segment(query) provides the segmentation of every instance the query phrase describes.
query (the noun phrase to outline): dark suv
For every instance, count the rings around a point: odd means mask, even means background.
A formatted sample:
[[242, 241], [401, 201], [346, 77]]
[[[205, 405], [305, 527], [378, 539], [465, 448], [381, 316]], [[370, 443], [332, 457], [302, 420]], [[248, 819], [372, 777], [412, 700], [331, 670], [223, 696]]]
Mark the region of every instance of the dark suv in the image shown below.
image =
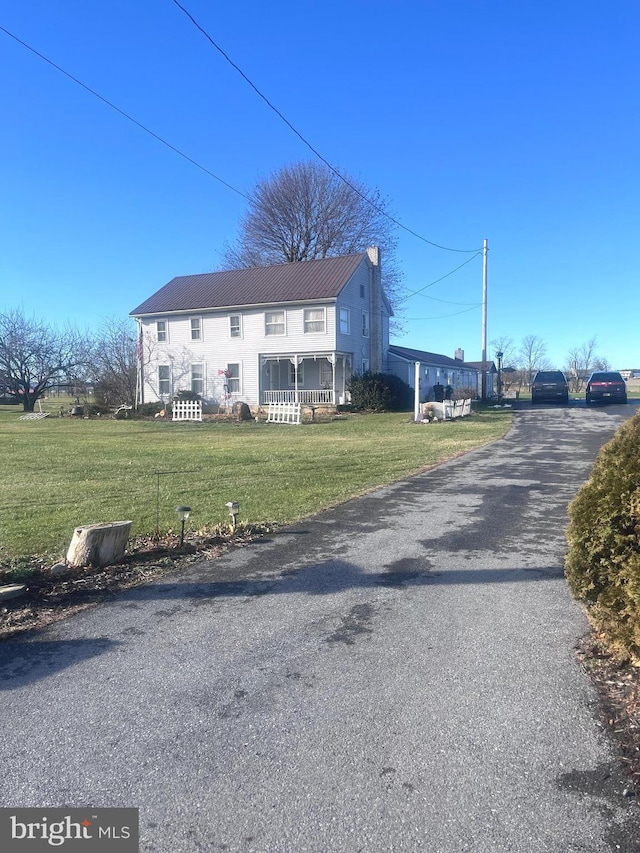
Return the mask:
[[596, 402], [613, 402], [627, 404], [627, 394], [626, 385], [624, 380], [619, 372], [611, 371], [596, 371], [591, 374], [586, 387], [586, 405], [588, 406]]
[[568, 385], [567, 380], [563, 372], [559, 370], [549, 370], [545, 371], [538, 371], [534, 377], [531, 388], [531, 404], [541, 402], [558, 402], [564, 404], [568, 404], [569, 398]]

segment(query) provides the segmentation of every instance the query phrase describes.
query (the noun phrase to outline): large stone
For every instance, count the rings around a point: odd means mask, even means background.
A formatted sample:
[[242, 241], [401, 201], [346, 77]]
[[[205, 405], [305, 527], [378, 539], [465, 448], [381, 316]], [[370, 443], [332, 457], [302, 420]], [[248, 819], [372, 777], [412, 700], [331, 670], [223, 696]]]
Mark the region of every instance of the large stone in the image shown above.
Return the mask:
[[129, 537], [132, 521], [121, 521], [110, 523], [89, 525], [76, 528], [67, 553], [67, 565], [74, 567], [88, 567], [101, 568], [121, 561], [124, 556], [126, 547]]
[[0, 601], [13, 599], [18, 597], [25, 593], [28, 588], [24, 585], [11, 584], [9, 585], [0, 586]]

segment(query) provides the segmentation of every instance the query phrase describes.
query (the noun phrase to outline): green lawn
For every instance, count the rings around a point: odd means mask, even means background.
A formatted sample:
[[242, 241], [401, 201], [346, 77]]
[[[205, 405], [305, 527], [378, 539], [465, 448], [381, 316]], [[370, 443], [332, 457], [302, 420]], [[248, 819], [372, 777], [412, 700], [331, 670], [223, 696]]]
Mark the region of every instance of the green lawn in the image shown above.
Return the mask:
[[397, 480], [459, 453], [500, 438], [510, 426], [510, 411], [488, 411], [457, 422], [414, 424], [410, 414], [359, 415], [329, 422], [297, 426], [223, 423], [179, 424], [133, 420], [50, 418], [22, 422], [17, 407], [0, 408], [0, 445], [3, 449], [3, 472], [0, 484], [0, 561], [36, 554], [63, 557], [76, 525], [132, 519], [132, 534], [151, 534], [177, 528], [175, 506], [186, 503], [194, 509], [186, 531], [211, 529], [228, 519], [225, 501], [240, 501], [239, 522], [287, 523], [315, 513], [382, 484]]

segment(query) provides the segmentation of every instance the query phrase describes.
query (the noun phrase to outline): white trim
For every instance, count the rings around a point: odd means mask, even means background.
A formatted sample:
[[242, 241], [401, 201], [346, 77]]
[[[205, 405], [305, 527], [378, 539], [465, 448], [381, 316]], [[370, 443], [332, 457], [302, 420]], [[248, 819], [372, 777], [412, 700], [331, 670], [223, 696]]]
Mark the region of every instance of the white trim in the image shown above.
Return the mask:
[[[243, 318], [242, 313], [238, 312], [233, 312], [228, 315], [228, 324], [229, 338], [232, 340], [239, 340], [243, 338]], [[232, 334], [233, 328], [231, 322], [234, 317], [238, 317], [238, 326], [239, 334]]]
[[[287, 313], [285, 309], [277, 309], [264, 312], [264, 329], [265, 337], [284, 337], [287, 333]], [[279, 326], [283, 326], [283, 332], [269, 332], [267, 331], [270, 326]], [[282, 320], [268, 322], [267, 317], [270, 315], [282, 315]]]
[[[323, 306], [303, 308], [303, 335], [318, 334], [326, 334], [327, 321], [326, 314], [326, 307]], [[307, 312], [321, 312], [321, 319], [307, 319]], [[314, 324], [317, 323], [321, 323], [323, 327], [319, 330], [307, 330], [307, 324]]]
[[[189, 325], [190, 341], [192, 342], [203, 341], [203, 325], [201, 316], [189, 316]], [[194, 323], [198, 323], [197, 324], [198, 337], [194, 337]]]

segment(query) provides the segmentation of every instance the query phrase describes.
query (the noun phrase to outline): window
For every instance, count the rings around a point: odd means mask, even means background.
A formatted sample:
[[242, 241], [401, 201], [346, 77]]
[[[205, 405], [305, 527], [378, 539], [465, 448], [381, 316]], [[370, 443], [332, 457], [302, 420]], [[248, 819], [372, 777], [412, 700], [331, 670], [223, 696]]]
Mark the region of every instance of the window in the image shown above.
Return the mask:
[[366, 311], [362, 311], [362, 337], [369, 337], [369, 313]]
[[159, 396], [163, 397], [167, 397], [171, 396], [171, 365], [158, 365], [158, 388]]
[[325, 310], [324, 308], [315, 308], [313, 309], [304, 309], [304, 333], [323, 333], [326, 331]]
[[[304, 385], [304, 361], [299, 361], [297, 368], [297, 385], [299, 386]], [[296, 385], [296, 367], [290, 362], [289, 379], [289, 385], [295, 387]]]
[[242, 330], [241, 315], [237, 314], [234, 314], [229, 316], [229, 333], [231, 338], [242, 338]]
[[157, 342], [166, 342], [168, 339], [167, 328], [167, 324], [166, 320], [159, 320], [156, 322], [156, 326]]
[[204, 364], [191, 364], [191, 392], [203, 395], [204, 393]]
[[370, 369], [370, 364], [369, 359], [363, 357], [362, 362], [362, 372], [365, 373], [369, 371]]
[[226, 370], [226, 379], [225, 384], [227, 385], [229, 393], [240, 393], [240, 363], [228, 363]]
[[331, 388], [333, 381], [333, 369], [332, 364], [327, 360], [325, 360], [320, 363], [320, 383], [323, 388]]
[[285, 311], [273, 311], [265, 313], [265, 335], [285, 335]]
[[201, 320], [200, 318], [190, 318], [190, 325], [191, 339], [192, 341], [201, 340], [202, 337]]
[[365, 297], [365, 286], [364, 284], [360, 284], [360, 297], [364, 299]]
[[349, 309], [345, 308], [340, 308], [339, 317], [340, 334], [350, 335], [350, 314]]

